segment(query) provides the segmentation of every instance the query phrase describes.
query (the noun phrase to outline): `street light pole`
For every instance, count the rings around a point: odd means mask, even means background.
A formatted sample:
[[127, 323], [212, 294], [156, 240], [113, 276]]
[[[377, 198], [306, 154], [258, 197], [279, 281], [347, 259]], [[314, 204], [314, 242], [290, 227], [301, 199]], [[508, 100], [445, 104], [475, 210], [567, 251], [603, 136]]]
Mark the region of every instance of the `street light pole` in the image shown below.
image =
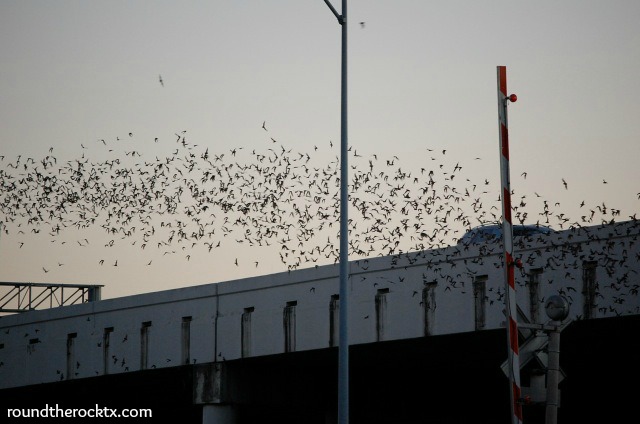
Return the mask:
[[338, 13], [328, 0], [324, 0], [342, 27], [341, 81], [341, 149], [340, 198], [340, 253], [339, 260], [340, 264], [339, 317], [339, 359], [338, 382], [338, 424], [348, 424], [349, 420], [349, 352], [348, 329], [348, 153], [347, 130], [347, 0], [342, 0], [342, 15]]

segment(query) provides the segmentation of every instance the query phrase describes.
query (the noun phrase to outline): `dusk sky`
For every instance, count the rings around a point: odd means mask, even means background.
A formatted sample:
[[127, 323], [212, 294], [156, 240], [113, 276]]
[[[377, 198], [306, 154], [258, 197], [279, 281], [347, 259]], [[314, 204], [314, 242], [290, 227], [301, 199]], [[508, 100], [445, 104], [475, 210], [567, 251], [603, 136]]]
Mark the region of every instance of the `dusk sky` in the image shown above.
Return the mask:
[[[420, 176], [422, 168], [451, 171], [459, 163], [465, 176], [449, 183], [484, 186], [495, 205], [500, 187], [496, 66], [507, 66], [508, 91], [518, 95], [518, 101], [509, 105], [511, 188], [532, 203], [529, 224], [539, 220], [540, 203], [532, 206], [537, 194], [559, 213], [578, 221], [598, 206], [621, 211], [615, 220], [628, 220], [640, 210], [640, 10], [639, 1], [417, 1], [355, 1], [348, 1], [348, 137], [356, 169], [365, 170], [369, 160], [392, 161], [394, 167]], [[311, 156], [320, 168], [340, 155], [340, 26], [323, 0], [227, 1], [62, 1], [0, 0], [0, 170], [18, 176], [48, 155], [56, 157], [58, 165], [85, 157], [100, 163], [118, 156], [124, 163], [135, 150], [139, 161], [160, 161], [172, 155], [182, 139], [197, 157], [207, 150], [211, 156], [225, 154], [224, 161], [251, 160], [250, 151], [285, 150], [293, 157]], [[174, 242], [174, 254], [140, 249], [142, 235], [116, 241], [117, 247], [107, 246], [114, 237], [99, 228], [68, 228], [53, 236], [44, 224], [36, 235], [26, 220], [5, 221], [0, 241], [0, 282], [19, 282], [104, 284], [103, 299], [285, 271], [277, 253], [227, 243], [224, 251], [212, 253], [205, 248], [189, 254]], [[341, 1], [331, 2], [339, 12]]]

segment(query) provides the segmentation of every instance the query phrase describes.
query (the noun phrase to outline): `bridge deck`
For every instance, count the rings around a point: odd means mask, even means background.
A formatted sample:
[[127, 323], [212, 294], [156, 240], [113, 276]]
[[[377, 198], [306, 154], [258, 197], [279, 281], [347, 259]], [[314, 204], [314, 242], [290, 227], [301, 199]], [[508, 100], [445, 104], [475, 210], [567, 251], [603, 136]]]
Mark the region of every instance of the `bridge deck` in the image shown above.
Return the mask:
[[[391, 341], [351, 347], [352, 373], [352, 423], [494, 423], [506, 424], [509, 419], [507, 380], [498, 367], [507, 353], [499, 347], [506, 342], [504, 331], [493, 330], [484, 332]], [[568, 376], [560, 385], [562, 393], [558, 422], [621, 422], [635, 412], [635, 391], [623, 389], [640, 378], [640, 368], [633, 365], [636, 359], [627, 344], [627, 335], [640, 332], [640, 315], [587, 321], [574, 322], [562, 333], [561, 364]], [[226, 372], [232, 382], [228, 395], [236, 410], [238, 424], [261, 422], [296, 423], [330, 423], [337, 396], [337, 352], [334, 347], [320, 350], [264, 356], [225, 362]], [[193, 379], [195, 364], [0, 390], [1, 408], [34, 408], [56, 404], [71, 408], [89, 408], [97, 404], [114, 408], [151, 408], [155, 418], [144, 422], [161, 422], [202, 423], [202, 406], [193, 404]], [[526, 423], [544, 423], [544, 410], [542, 404], [524, 407]]]

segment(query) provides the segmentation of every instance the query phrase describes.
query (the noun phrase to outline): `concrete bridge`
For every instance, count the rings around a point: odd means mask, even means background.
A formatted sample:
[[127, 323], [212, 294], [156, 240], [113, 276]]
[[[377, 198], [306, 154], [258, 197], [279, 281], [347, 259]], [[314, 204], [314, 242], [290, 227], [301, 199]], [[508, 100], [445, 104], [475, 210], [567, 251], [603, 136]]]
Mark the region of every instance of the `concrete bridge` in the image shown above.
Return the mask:
[[[8, 408], [41, 409], [46, 405], [72, 409], [105, 407], [117, 411], [139, 408], [152, 411], [154, 419], [199, 423], [242, 423], [261, 422], [330, 423], [336, 421], [338, 316], [340, 306], [338, 265], [329, 265], [263, 276], [3, 316], [0, 321], [0, 413], [4, 418]], [[350, 263], [349, 337], [350, 341], [351, 422], [507, 423], [510, 419], [508, 381], [500, 368], [507, 356], [504, 304], [504, 278], [500, 242], [491, 242], [358, 260]], [[589, 422], [631, 415], [634, 395], [625, 388], [640, 377], [629, 342], [640, 328], [640, 249], [637, 242], [640, 226], [635, 220], [566, 230], [516, 240], [515, 253], [524, 266], [516, 272], [519, 322], [545, 323], [544, 300], [558, 293], [570, 302], [568, 325], [562, 333], [561, 364], [564, 373], [559, 422]], [[544, 343], [528, 351], [526, 345], [540, 334], [524, 328], [521, 334], [522, 382], [532, 395], [533, 403], [524, 407], [525, 422], [542, 422], [545, 413], [535, 388], [544, 385]]]

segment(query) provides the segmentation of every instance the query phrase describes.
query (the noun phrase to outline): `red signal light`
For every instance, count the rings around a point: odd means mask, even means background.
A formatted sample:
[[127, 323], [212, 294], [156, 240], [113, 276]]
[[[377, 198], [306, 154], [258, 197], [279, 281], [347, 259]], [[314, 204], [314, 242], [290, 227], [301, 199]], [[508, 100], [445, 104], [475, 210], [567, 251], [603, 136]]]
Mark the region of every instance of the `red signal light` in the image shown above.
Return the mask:
[[520, 404], [525, 405], [530, 405], [533, 403], [531, 397], [527, 395], [520, 399]]
[[516, 94], [512, 94], [508, 96], [508, 100], [512, 102], [516, 102], [517, 100], [517, 96]]

